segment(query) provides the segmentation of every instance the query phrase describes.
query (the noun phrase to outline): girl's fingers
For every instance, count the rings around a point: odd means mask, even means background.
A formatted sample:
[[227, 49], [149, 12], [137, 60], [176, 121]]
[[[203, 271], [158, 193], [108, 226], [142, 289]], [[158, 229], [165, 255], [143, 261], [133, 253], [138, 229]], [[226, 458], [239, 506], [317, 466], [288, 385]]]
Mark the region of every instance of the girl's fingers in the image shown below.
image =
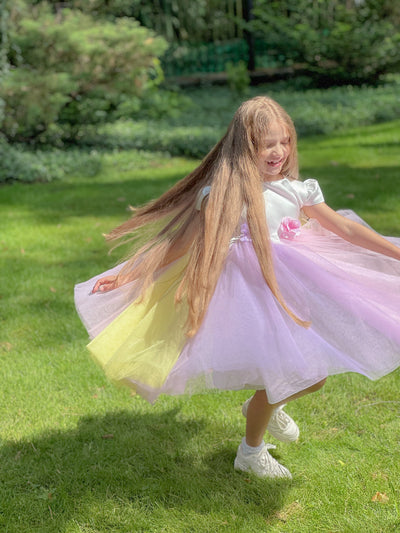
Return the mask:
[[101, 292], [105, 292], [114, 288], [115, 281], [116, 277], [110, 277], [112, 278], [105, 277], [107, 278], [102, 278], [97, 281], [94, 286], [92, 290], [92, 293]]
[[92, 290], [92, 293], [96, 293], [96, 292], [104, 290], [103, 287], [104, 283], [107, 283], [103, 280], [98, 280], [94, 286]]

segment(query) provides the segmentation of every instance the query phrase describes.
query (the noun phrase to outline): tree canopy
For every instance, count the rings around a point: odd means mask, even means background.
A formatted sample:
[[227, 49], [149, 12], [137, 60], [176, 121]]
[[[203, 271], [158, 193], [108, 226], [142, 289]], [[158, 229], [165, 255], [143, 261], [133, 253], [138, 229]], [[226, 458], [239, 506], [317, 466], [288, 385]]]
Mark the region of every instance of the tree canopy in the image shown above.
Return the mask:
[[186, 0], [104, 0], [0, 0], [0, 132], [10, 140], [34, 143], [75, 141], [80, 139], [83, 124], [97, 124], [124, 116], [133, 116], [142, 103], [142, 99], [157, 88], [163, 79], [160, 60], [173, 42], [179, 48], [169, 55], [171, 60], [183, 53], [184, 43], [219, 41], [223, 35], [241, 40], [244, 30], [258, 41], [257, 53], [276, 59], [274, 64], [282, 66], [300, 64], [317, 79], [326, 80], [327, 84], [374, 83], [384, 74], [398, 71], [400, 67], [400, 3], [385, 0], [253, 0], [252, 21], [242, 21], [242, 10], [245, 0], [199, 0], [184, 8]]
[[78, 9], [65, 8], [57, 10], [47, 2], [27, 2], [19, 0], [7, 4], [7, 22], [6, 35], [8, 68], [4, 69], [0, 92], [0, 98], [4, 103], [4, 114], [1, 129], [9, 139], [27, 141], [77, 137], [80, 124], [93, 124], [118, 117], [123, 107], [161, 81], [162, 77], [158, 59], [167, 47], [165, 40], [131, 18], [118, 18], [111, 20], [100, 17], [96, 18]]
[[253, 13], [254, 17], [249, 27], [255, 34], [263, 37], [266, 49], [272, 54], [279, 56], [287, 63], [302, 63], [318, 75], [329, 77], [336, 81], [363, 83], [374, 81], [382, 74], [400, 69], [400, 3], [385, 0], [255, 0]]

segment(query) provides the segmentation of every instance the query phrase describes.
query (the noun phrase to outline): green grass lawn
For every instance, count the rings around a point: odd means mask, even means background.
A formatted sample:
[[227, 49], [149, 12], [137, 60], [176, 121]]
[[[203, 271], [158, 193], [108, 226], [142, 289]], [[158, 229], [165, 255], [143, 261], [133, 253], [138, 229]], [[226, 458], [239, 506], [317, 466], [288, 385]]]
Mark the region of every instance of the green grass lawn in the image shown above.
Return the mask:
[[[239, 408], [250, 392], [212, 392], [192, 397], [163, 397], [153, 406], [108, 382], [86, 353], [86, 333], [73, 308], [73, 285], [116, 264], [118, 251], [109, 256], [101, 234], [126, 219], [127, 204], [139, 204], [160, 193], [195, 167], [192, 160], [155, 157], [138, 162], [137, 154], [129, 151], [104, 156], [102, 172], [94, 178], [83, 174], [47, 184], [15, 185], [0, 188], [0, 356], [1, 360], [0, 433], [1, 442], [0, 481], [0, 533], [63, 532], [67, 533], [140, 532], [311, 532], [370, 533], [400, 531], [400, 460], [400, 371], [375, 382], [353, 374], [332, 377], [322, 391], [293, 403], [287, 408], [301, 428], [298, 444], [279, 444], [275, 456], [294, 473], [293, 482], [264, 480], [233, 471], [233, 460], [246, 424]], [[373, 126], [330, 137], [309, 138], [300, 143], [302, 176], [319, 178], [328, 203], [335, 208], [352, 208], [382, 233], [400, 236], [400, 121]]]

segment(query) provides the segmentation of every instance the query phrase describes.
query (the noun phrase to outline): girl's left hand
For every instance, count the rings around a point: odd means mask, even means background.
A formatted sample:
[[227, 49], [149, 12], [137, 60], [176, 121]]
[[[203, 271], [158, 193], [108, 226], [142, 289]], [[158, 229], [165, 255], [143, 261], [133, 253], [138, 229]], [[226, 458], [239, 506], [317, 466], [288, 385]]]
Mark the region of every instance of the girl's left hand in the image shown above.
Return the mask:
[[92, 290], [92, 294], [98, 292], [107, 292], [112, 290], [118, 287], [117, 280], [117, 276], [113, 275], [109, 276], [106, 276], [97, 280]]

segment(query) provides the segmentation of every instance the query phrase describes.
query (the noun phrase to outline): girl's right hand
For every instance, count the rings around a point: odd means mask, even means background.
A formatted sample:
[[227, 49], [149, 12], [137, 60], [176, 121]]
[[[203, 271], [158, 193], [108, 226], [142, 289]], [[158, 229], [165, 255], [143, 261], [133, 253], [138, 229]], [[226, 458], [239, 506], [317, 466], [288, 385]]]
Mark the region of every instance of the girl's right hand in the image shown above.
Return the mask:
[[115, 275], [109, 275], [111, 276], [106, 276], [97, 280], [92, 290], [92, 294], [96, 293], [97, 292], [107, 292], [112, 290], [118, 287], [117, 280], [117, 276]]

